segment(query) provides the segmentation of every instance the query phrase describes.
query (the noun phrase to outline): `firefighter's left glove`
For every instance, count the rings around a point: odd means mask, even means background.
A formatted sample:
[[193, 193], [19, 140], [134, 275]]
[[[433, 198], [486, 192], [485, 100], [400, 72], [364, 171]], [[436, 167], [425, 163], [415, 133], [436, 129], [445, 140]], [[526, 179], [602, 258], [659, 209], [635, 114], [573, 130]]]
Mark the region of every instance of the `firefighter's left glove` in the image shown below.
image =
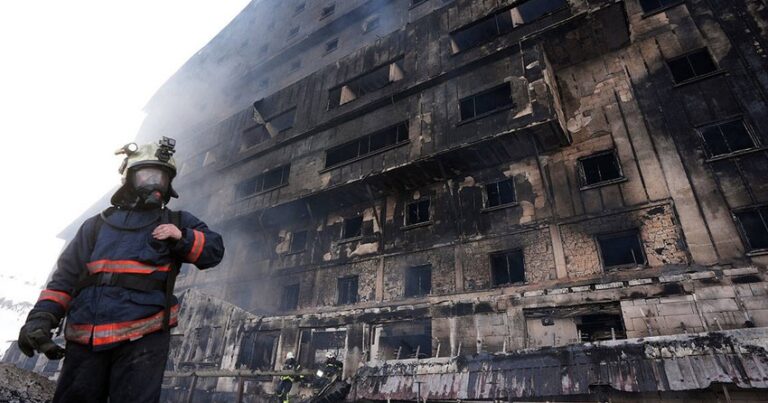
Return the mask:
[[21, 329], [18, 340], [18, 345], [20, 350], [29, 357], [33, 356], [35, 351], [45, 355], [49, 360], [57, 360], [63, 358], [65, 350], [60, 346], [53, 342], [52, 337], [52, 329], [58, 327], [60, 320], [54, 315], [48, 312], [38, 312], [30, 313]]

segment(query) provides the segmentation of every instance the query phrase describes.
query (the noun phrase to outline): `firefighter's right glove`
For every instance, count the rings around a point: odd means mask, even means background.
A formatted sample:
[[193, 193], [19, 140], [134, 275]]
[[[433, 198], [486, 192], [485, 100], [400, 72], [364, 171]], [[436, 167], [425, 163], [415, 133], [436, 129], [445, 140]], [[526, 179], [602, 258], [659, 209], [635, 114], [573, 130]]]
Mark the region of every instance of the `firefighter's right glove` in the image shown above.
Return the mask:
[[45, 355], [49, 360], [57, 360], [64, 357], [64, 349], [52, 341], [52, 329], [56, 328], [59, 324], [59, 319], [53, 314], [46, 312], [33, 312], [28, 316], [27, 320], [20, 330], [18, 344], [20, 351], [29, 357], [33, 356], [35, 351]]

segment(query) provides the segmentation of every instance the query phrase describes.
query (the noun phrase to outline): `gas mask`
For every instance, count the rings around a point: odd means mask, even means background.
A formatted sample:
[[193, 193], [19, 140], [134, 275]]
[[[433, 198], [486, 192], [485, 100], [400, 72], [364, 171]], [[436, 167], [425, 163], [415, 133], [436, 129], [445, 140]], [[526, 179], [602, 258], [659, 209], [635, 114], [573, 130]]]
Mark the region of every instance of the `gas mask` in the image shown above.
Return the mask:
[[146, 166], [144, 167], [138, 167], [131, 170], [131, 183], [134, 192], [138, 199], [138, 207], [151, 208], [157, 208], [162, 206], [169, 188], [170, 180], [170, 176], [167, 170], [154, 166]]

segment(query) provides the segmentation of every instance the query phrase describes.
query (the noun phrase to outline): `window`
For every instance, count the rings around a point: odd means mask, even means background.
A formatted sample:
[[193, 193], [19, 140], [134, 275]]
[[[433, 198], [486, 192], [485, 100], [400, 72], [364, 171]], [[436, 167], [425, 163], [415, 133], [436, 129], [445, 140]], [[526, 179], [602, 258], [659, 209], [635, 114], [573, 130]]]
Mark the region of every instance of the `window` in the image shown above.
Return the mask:
[[405, 226], [412, 225], [427, 222], [430, 220], [430, 214], [429, 210], [430, 206], [430, 199], [425, 199], [410, 203], [409, 202], [406, 206]]
[[256, 125], [258, 126], [253, 126], [244, 130], [242, 134], [241, 141], [241, 150], [244, 150], [254, 146], [270, 138], [269, 133], [263, 125]]
[[297, 4], [294, 10], [294, 15], [296, 15], [302, 12], [306, 7], [306, 2], [302, 1], [301, 3]]
[[332, 148], [326, 151], [326, 158], [325, 167], [329, 168], [343, 163], [352, 160], [376, 153], [376, 152], [398, 144], [402, 144], [408, 141], [408, 122], [402, 122], [397, 125], [382, 130]]
[[289, 70], [292, 72], [298, 71], [301, 67], [301, 62], [300, 60], [296, 60], [291, 63]]
[[339, 278], [337, 283], [338, 293], [338, 299], [337, 301], [338, 305], [342, 305], [353, 304], [358, 301], [358, 276], [351, 276], [347, 277]]
[[597, 236], [603, 267], [607, 269], [629, 266], [644, 265], [645, 261], [638, 230], [632, 230], [623, 232], [601, 235]]
[[307, 235], [307, 231], [299, 231], [297, 232], [293, 232], [290, 242], [289, 251], [293, 253], [304, 251], [306, 248]]
[[485, 185], [486, 195], [487, 195], [486, 208], [506, 205], [515, 203], [516, 201], [514, 183], [514, 179], [507, 179], [505, 180]]
[[609, 150], [579, 159], [579, 168], [583, 187], [605, 183], [609, 183], [612, 181], [623, 178], [620, 164], [613, 150]]
[[367, 19], [363, 24], [363, 32], [366, 33], [370, 32], [376, 29], [380, 24], [380, 17], [378, 16], [372, 16]]
[[513, 106], [511, 95], [511, 86], [507, 83], [471, 96], [464, 98], [460, 100], [460, 109], [461, 121], [464, 121], [482, 116], [504, 108]]
[[621, 315], [615, 314], [593, 314], [591, 315], [586, 315], [576, 318], [577, 326], [577, 331], [580, 338], [581, 342], [591, 342], [608, 340], [625, 339], [626, 335]]
[[236, 188], [236, 194], [237, 198], [242, 198], [279, 187], [288, 183], [288, 179], [290, 171], [290, 164], [268, 171], [238, 184]]
[[267, 124], [271, 126], [275, 131], [279, 133], [287, 130], [293, 127], [294, 122], [295, 118], [296, 108], [291, 108], [272, 117], [267, 120]]
[[683, 3], [683, 0], [640, 0], [640, 5], [642, 9], [646, 14], [662, 10], [671, 6]]
[[323, 19], [328, 17], [334, 13], [335, 11], [336, 5], [334, 4], [329, 5], [329, 6], [322, 8], [321, 12], [321, 16], [320, 19]]
[[296, 26], [292, 28], [291, 28], [288, 33], [288, 39], [295, 37], [299, 32], [300, 28], [300, 26]]
[[715, 63], [706, 48], [703, 48], [678, 57], [667, 60], [667, 64], [673, 77], [674, 83], [679, 84], [684, 83], [692, 80], [698, 77], [704, 76], [717, 71], [717, 67]]
[[335, 38], [330, 41], [328, 41], [325, 45], [325, 53], [329, 53], [337, 49], [338, 47], [338, 38]]
[[744, 238], [747, 242], [748, 249], [752, 251], [768, 249], [768, 206], [762, 206], [760, 207], [745, 209], [734, 213]]
[[411, 0], [411, 7], [414, 7], [426, 2], [428, 0]]
[[362, 223], [363, 217], [359, 216], [355, 217], [344, 219], [343, 226], [343, 230], [342, 239], [354, 238], [362, 236]]
[[492, 284], [495, 286], [525, 282], [524, 260], [522, 250], [511, 251], [492, 254], [490, 257], [491, 262]]
[[755, 148], [755, 144], [743, 120], [737, 119], [711, 125], [698, 129], [704, 143], [705, 150], [710, 158], [729, 154], [744, 150]]
[[271, 370], [273, 366], [280, 335], [279, 331], [275, 332], [260, 332], [252, 331], [245, 334], [243, 339], [237, 360], [237, 367], [240, 368], [244, 367], [253, 370]]
[[404, 75], [402, 68], [403, 60], [399, 59], [374, 69], [340, 86], [334, 88], [329, 91], [329, 103], [328, 108], [331, 109], [347, 103], [367, 94], [378, 90], [388, 85], [393, 82], [403, 79]]
[[280, 308], [283, 310], [293, 310], [298, 307], [299, 291], [299, 284], [297, 283], [283, 287]]
[[431, 279], [432, 265], [424, 265], [422, 266], [411, 267], [406, 269], [404, 297], [409, 297], [424, 296], [430, 294], [431, 290]]
[[417, 319], [412, 321], [389, 323], [377, 327], [375, 332], [378, 342], [376, 345], [377, 350], [373, 352], [375, 358], [387, 360], [396, 359], [422, 358], [431, 357], [432, 353], [432, 321], [429, 319]]
[[450, 34], [451, 38], [452, 51], [456, 53], [488, 42], [499, 36], [510, 32], [517, 27], [531, 22], [568, 6], [566, 0], [529, 0], [516, 7], [503, 10], [495, 13], [456, 31]]

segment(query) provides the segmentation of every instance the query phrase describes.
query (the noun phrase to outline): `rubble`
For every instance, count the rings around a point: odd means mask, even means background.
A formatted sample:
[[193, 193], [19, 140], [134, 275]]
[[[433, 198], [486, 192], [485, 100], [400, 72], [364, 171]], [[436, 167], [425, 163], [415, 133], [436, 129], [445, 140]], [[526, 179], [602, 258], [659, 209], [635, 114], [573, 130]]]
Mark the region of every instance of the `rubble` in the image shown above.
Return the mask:
[[9, 403], [44, 403], [52, 400], [55, 389], [55, 382], [35, 373], [18, 368], [12, 364], [0, 363], [0, 402]]

